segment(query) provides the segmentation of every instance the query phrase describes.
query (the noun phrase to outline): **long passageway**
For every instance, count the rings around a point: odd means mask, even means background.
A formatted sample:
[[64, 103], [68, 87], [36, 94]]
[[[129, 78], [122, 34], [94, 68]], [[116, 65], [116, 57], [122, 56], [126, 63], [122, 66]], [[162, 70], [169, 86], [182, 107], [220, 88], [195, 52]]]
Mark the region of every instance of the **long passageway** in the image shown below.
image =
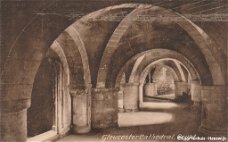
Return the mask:
[[[142, 135], [148, 136], [153, 135], [161, 135], [172, 136], [175, 140], [178, 134], [186, 135], [193, 134], [198, 134], [197, 130], [200, 123], [199, 121], [200, 117], [197, 113], [194, 113], [190, 106], [192, 104], [185, 103], [181, 103], [165, 102], [164, 101], [160, 102], [161, 106], [169, 104], [173, 107], [167, 108], [162, 107], [153, 108], [154, 104], [147, 104], [146, 108], [141, 110], [138, 112], [118, 113], [118, 122], [119, 128], [110, 128], [93, 130], [92, 132], [86, 135], [70, 135], [62, 138], [57, 141], [60, 142], [69, 142], [92, 141], [103, 141], [108, 135], [113, 136], [120, 136], [129, 135], [127, 136], [133, 135], [138, 136]], [[151, 139], [155, 141], [157, 139]]]
[[1, 54], [0, 105], [1, 111], [0, 117], [1, 142], [32, 142], [55, 141], [61, 142], [118, 141], [176, 141], [178, 134], [186, 136], [227, 137], [227, 131], [227, 53], [227, 14], [227, 0], [108, 0], [52, 0], [46, 1], [6, 0], [2, 3], [1, 12]]

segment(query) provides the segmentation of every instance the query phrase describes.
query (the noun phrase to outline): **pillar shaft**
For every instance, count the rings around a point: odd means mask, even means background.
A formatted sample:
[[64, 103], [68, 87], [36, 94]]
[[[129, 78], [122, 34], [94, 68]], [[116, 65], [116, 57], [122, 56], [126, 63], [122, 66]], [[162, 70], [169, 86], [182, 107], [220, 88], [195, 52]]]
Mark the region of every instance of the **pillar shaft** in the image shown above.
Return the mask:
[[123, 91], [121, 88], [119, 92], [118, 90], [118, 108], [119, 112], [123, 112], [124, 111], [123, 106]]
[[202, 97], [203, 108], [202, 109], [202, 120], [201, 125], [199, 130], [203, 133], [209, 135], [219, 135], [226, 134], [226, 91], [225, 86], [203, 86], [201, 91]]
[[115, 126], [117, 126], [117, 121], [118, 105], [118, 93], [119, 89], [115, 88], [96, 88], [92, 90], [92, 127], [95, 128], [105, 128]]
[[137, 111], [139, 106], [139, 84], [137, 83], [128, 83], [123, 86], [124, 90], [123, 99], [124, 109], [126, 112], [131, 111]]
[[199, 110], [200, 112], [201, 108], [201, 88], [200, 81], [196, 80], [195, 81], [191, 81], [190, 89], [191, 99], [194, 103], [193, 104], [193, 108]]
[[12, 142], [16, 141], [21, 142], [26, 142], [27, 138], [27, 109], [30, 105], [31, 102], [30, 99], [26, 99], [28, 100], [21, 100], [7, 101], [1, 102], [1, 141], [8, 142]]
[[143, 90], [144, 86], [144, 83], [140, 83], [139, 88], [139, 107], [140, 109], [143, 105], [143, 92], [144, 88]]
[[71, 91], [72, 101], [73, 105], [73, 132], [76, 133], [88, 133], [91, 129], [91, 96], [90, 89], [80, 90], [79, 89], [77, 90]]
[[155, 83], [147, 83], [147, 85], [146, 83], [144, 87], [145, 95], [146, 96], [156, 96], [157, 94], [157, 84]]
[[201, 102], [201, 88], [200, 81], [191, 81], [191, 89], [190, 87], [191, 97], [192, 101], [197, 102]]

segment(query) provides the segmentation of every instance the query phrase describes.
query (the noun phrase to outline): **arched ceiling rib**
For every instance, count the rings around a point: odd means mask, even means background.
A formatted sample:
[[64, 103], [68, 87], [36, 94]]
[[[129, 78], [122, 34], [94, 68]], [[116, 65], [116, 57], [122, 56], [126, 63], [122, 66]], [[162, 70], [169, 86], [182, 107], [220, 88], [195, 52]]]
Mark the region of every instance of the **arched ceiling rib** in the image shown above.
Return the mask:
[[[150, 40], [149, 41], [147, 37], [143, 37], [139, 39], [131, 41], [131, 48], [130, 46], [129, 48], [127, 43], [125, 44], [119, 45], [119, 49], [114, 53], [113, 59], [111, 63], [112, 65], [110, 68], [108, 75], [108, 79], [107, 83], [112, 82], [112, 76], [113, 76], [117, 75], [120, 69], [119, 68], [124, 65], [124, 63], [132, 57], [133, 57], [135, 53], [138, 53], [146, 51], [152, 49], [159, 49], [157, 48], [173, 50], [180, 53], [188, 58], [194, 65], [197, 69], [202, 76], [203, 74], [203, 79], [202, 79], [205, 84], [206, 81], [209, 85], [210, 83], [211, 77], [211, 73], [209, 72], [208, 67], [205, 60], [202, 59], [202, 55], [199, 50], [195, 47], [196, 45], [192, 42], [190, 38], [184, 36], [186, 35], [182, 34], [181, 35], [177, 34], [175, 36], [175, 31], [179, 33], [180, 32], [178, 28], [174, 27], [176, 28], [169, 27], [174, 30], [172, 30], [168, 29], [169, 32], [162, 32], [164, 33], [157, 32], [157, 34], [153, 34], [152, 38], [155, 38], [155, 39]], [[168, 38], [172, 40], [171, 44], [165, 40], [162, 39], [164, 38]], [[156, 36], [157, 35], [161, 36], [161, 33], [163, 38], [156, 38]], [[162, 29], [164, 30], [164, 28], [160, 27], [159, 30]]]
[[[155, 67], [157, 63], [158, 64], [161, 62], [169, 60], [169, 61], [180, 62], [178, 63], [183, 64], [184, 67], [189, 69], [190, 70], [194, 69], [191, 67], [190, 66], [186, 67], [185, 64], [182, 63], [175, 59], [169, 58], [162, 58], [164, 59], [160, 59], [155, 61], [148, 65], [144, 68], [143, 69], [139, 74], [137, 78], [136, 77], [136, 82], [143, 83], [146, 77], [150, 70], [154, 65]], [[191, 75], [193, 75], [192, 73]], [[197, 78], [196, 80], [198, 80]]]
[[[221, 59], [218, 55], [219, 54], [217, 50], [214, 46], [213, 42], [205, 32], [189, 20], [181, 15], [175, 13], [169, 10], [167, 10], [149, 5], [143, 5], [138, 7], [138, 9], [142, 9], [150, 10], [150, 8], [154, 10], [156, 9], [162, 11], [161, 14], [172, 16], [177, 16], [182, 20], [174, 22], [176, 23], [185, 30], [198, 45], [199, 48], [204, 55], [205, 58], [209, 66], [210, 70], [212, 74], [213, 80], [215, 84], [223, 84], [224, 82], [221, 72], [220, 64], [222, 64]], [[119, 31], [118, 30], [119, 27], [121, 32], [117, 32], [120, 37], [114, 36], [114, 39], [112, 36], [110, 40], [108, 40], [112, 43], [111, 47], [110, 44], [106, 44], [109, 45], [105, 49], [103, 56], [101, 60], [97, 81], [98, 87], [104, 87], [105, 85], [106, 80], [109, 66], [111, 61], [110, 61], [112, 56], [117, 49], [118, 48], [118, 44], [121, 38], [121, 37], [128, 28], [130, 23], [129, 21], [125, 22], [126, 20], [125, 19], [130, 19], [129, 17], [134, 15], [135, 17], [137, 12], [137, 9], [136, 9], [126, 17], [126, 18], [121, 21], [119, 25], [115, 31]], [[134, 53], [134, 50], [130, 51]], [[125, 23], [126, 24], [121, 24], [121, 23]]]
[[135, 61], [137, 58], [143, 55], [145, 55], [144, 59], [148, 58], [148, 60], [147, 61], [143, 61], [145, 62], [143, 66], [142, 64], [142, 67], [138, 69], [136, 73], [134, 73], [131, 80], [134, 80], [134, 82], [138, 80], [139, 80], [141, 72], [146, 68], [144, 67], [148, 67], [148, 65], [159, 60], [165, 61], [170, 60], [177, 60], [181, 62], [188, 70], [191, 73], [192, 79], [197, 79], [201, 80], [203, 77], [203, 76], [198, 74], [198, 70], [196, 70], [195, 66], [186, 58], [184, 56], [177, 52], [165, 49], [154, 49], [150, 50], [140, 53], [137, 54], [126, 62], [125, 63], [124, 67], [123, 65], [115, 79], [116, 86], [120, 85], [119, 84], [119, 82], [123, 72], [124, 72], [128, 65]]
[[[148, 58], [148, 55], [144, 54], [141, 56], [135, 61], [133, 69], [131, 70], [131, 74], [128, 82], [131, 83], [133, 83], [135, 79], [136, 74], [142, 71], [145, 67], [150, 65], [153, 60], [153, 58]], [[167, 67], [172, 68], [172, 69], [175, 73], [178, 79], [178, 80], [182, 81], [186, 81], [183, 72], [182, 68], [180, 66], [179, 62], [177, 62], [174, 60], [166, 60], [168, 61], [164, 61], [158, 64], [162, 65], [167, 66]]]
[[[154, 64], [154, 62], [157, 62], [158, 60], [163, 61], [172, 61], [176, 63], [176, 65], [178, 65], [182, 64], [187, 67], [193, 78], [194, 79], [199, 79], [200, 81], [200, 77], [198, 73], [195, 68], [189, 60], [179, 53], [177, 53], [177, 52], [165, 49], [153, 49], [146, 53], [145, 52], [145, 57], [146, 55], [144, 62], [141, 63], [137, 68], [130, 78], [129, 82], [131, 81], [136, 82], [134, 81], [139, 80], [139, 77], [142, 71], [151, 64], [155, 65]], [[183, 73], [182, 79], [186, 78], [185, 77], [182, 68], [178, 68], [178, 71]]]
[[[149, 68], [149, 72], [151, 69], [155, 69], [156, 72], [157, 68], [158, 70], [162, 68], [166, 68], [168, 72], [169, 71], [172, 75], [174, 80], [177, 81], [181, 81], [181, 77], [178, 76], [176, 71], [171, 67], [163, 63], [163, 61], [162, 61], [160, 62], [159, 62], [155, 64], [152, 63], [145, 67], [145, 68]], [[153, 74], [150, 75], [153, 77], [155, 72]]]

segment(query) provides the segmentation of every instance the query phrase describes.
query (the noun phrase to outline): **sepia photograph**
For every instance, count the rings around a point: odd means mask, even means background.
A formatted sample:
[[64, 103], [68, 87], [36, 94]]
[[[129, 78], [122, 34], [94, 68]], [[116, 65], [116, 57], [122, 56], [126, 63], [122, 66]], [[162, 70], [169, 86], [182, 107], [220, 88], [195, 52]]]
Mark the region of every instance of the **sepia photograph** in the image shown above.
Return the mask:
[[0, 86], [0, 142], [227, 142], [228, 110], [227, 106], [228, 100], [227, 92], [228, 74], [228, 44], [228, 0], [0, 0], [0, 67], [1, 73]]

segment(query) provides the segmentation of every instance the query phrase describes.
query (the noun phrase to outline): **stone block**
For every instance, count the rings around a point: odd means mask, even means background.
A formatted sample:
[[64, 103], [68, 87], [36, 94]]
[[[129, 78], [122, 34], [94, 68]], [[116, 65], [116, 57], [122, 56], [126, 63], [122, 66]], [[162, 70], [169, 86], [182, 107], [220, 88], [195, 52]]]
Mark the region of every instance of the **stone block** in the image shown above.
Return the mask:
[[190, 89], [191, 93], [191, 99], [195, 102], [200, 102], [201, 100], [201, 86], [199, 81], [191, 81]]
[[145, 93], [145, 95], [148, 96], [156, 96], [157, 94], [157, 87], [156, 83], [147, 83], [147, 85], [146, 83], [144, 87]]
[[117, 102], [118, 94], [117, 96], [118, 90], [119, 89], [113, 89], [97, 88], [92, 91], [92, 127], [95, 128], [103, 128], [115, 126], [117, 125], [117, 115], [118, 111]]
[[123, 88], [124, 88], [123, 95], [123, 100], [124, 110], [129, 112], [130, 111], [137, 111], [139, 106], [139, 84], [137, 83], [128, 83], [124, 85]]
[[202, 122], [199, 130], [203, 133], [209, 135], [225, 135], [227, 131], [226, 123], [226, 87], [224, 86], [203, 86], [201, 91], [202, 97], [202, 102], [203, 106], [202, 111], [203, 116], [202, 117]]

